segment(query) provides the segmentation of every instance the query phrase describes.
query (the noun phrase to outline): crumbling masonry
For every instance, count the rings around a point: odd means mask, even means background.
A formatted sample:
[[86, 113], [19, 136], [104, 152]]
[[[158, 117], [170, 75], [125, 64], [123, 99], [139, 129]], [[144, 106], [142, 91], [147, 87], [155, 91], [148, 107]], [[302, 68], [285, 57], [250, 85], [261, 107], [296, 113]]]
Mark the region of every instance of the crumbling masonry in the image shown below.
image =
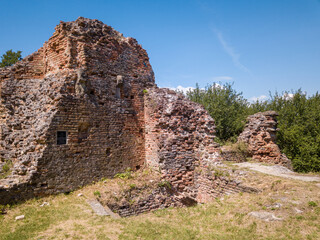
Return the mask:
[[75, 22], [62, 22], [57, 26], [53, 35], [39, 50], [12, 66], [0, 69], [1, 98], [0, 109], [0, 152], [2, 165], [6, 162], [12, 162], [13, 166], [10, 173], [0, 181], [0, 204], [18, 201], [33, 197], [62, 192], [68, 192], [104, 177], [112, 177], [128, 168], [137, 169], [147, 165], [159, 170], [163, 176], [172, 186], [178, 199], [205, 202], [226, 192], [235, 192], [244, 191], [243, 187], [235, 181], [212, 175], [208, 169], [211, 165], [219, 160], [219, 146], [214, 141], [215, 133], [213, 120], [201, 106], [170, 90], [157, 88], [147, 53], [133, 38], [128, 38], [101, 22], [80, 17]]
[[278, 131], [276, 117], [279, 115], [274, 111], [268, 111], [264, 112], [260, 112], [250, 116], [247, 119], [247, 123], [244, 129], [237, 140], [246, 143], [248, 147], [248, 151], [253, 160], [260, 162], [270, 163], [283, 165], [288, 168], [292, 168], [291, 161], [287, 158], [285, 154], [281, 153], [279, 146], [276, 143], [276, 132]]

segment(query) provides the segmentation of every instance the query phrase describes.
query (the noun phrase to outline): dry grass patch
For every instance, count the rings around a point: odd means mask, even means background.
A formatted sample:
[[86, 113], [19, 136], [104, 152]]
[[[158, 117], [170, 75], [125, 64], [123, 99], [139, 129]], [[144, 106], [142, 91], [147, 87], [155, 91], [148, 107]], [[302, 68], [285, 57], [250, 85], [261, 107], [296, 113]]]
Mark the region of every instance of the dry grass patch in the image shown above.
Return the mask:
[[[99, 217], [93, 214], [92, 210], [86, 202], [86, 198], [100, 198], [95, 192], [100, 192], [102, 198], [111, 192], [119, 194], [123, 191], [132, 188], [134, 183], [137, 188], [146, 184], [158, 185], [159, 176], [142, 170], [138, 173], [133, 173], [133, 178], [104, 180], [74, 192], [67, 195], [62, 194], [36, 200], [30, 200], [23, 204], [16, 205], [9, 209], [7, 214], [0, 217], [0, 239], [127, 239], [170, 239], [174, 240], [181, 239], [185, 240], [192, 239], [255, 239], [298, 239], [319, 239], [320, 233], [320, 194], [319, 187], [314, 183], [308, 183], [295, 180], [281, 178], [244, 170], [240, 177], [244, 184], [263, 190], [258, 194], [241, 193], [223, 197], [209, 204], [199, 205], [193, 207], [159, 210], [149, 213], [117, 220], [113, 220], [108, 217]], [[266, 222], [248, 215], [252, 211], [265, 211], [273, 213], [276, 217], [282, 217], [284, 221]], [[26, 219], [19, 221], [14, 221], [15, 216], [24, 214]], [[39, 207], [44, 201], [49, 202], [49, 206]], [[79, 197], [79, 193], [84, 195]]]

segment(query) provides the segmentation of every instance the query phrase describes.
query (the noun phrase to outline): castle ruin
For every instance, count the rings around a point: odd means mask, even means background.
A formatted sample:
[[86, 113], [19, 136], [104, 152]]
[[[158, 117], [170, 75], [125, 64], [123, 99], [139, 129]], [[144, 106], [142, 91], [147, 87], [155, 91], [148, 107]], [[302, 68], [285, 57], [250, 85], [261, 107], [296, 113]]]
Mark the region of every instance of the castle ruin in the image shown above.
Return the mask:
[[68, 192], [104, 177], [112, 177], [128, 168], [137, 169], [145, 165], [160, 168], [181, 191], [189, 185], [193, 184], [195, 166], [205, 155], [214, 161], [218, 158], [217, 145], [214, 141], [214, 121], [202, 107], [167, 89], [158, 89], [155, 83], [154, 75], [147, 53], [133, 38], [127, 38], [112, 28], [97, 20], [91, 20], [80, 17], [75, 22], [62, 22], [56, 27], [53, 35], [39, 50], [12, 66], [0, 69], [1, 98], [0, 109], [0, 153], [2, 162], [11, 161], [13, 166], [9, 175], [0, 180], [0, 202], [5, 203], [60, 192]]
[[0, 167], [9, 161], [12, 165], [10, 172], [0, 179], [0, 205], [62, 192], [69, 192], [85, 185], [130, 169], [136, 170], [146, 166], [156, 169], [162, 174], [162, 178], [168, 181], [181, 201], [207, 202], [226, 193], [252, 190], [229, 178], [215, 175], [211, 167], [221, 160], [219, 145], [215, 141], [215, 130], [214, 121], [202, 106], [171, 90], [158, 88], [155, 83], [154, 74], [146, 51], [132, 38], [124, 36], [112, 28], [99, 21], [81, 17], [73, 22], [61, 22], [55, 29], [53, 36], [37, 51], [12, 66], [0, 69]]

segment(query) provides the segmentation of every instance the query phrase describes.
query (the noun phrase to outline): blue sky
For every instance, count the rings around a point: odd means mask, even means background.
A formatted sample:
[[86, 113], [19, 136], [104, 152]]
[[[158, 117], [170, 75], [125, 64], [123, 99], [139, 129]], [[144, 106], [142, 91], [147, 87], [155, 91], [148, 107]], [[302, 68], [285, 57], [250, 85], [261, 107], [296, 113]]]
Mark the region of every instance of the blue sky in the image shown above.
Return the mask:
[[0, 39], [0, 56], [8, 49], [23, 50], [23, 57], [37, 50], [54, 33], [54, 27], [61, 21], [72, 21], [80, 16], [98, 19], [111, 26], [125, 35], [133, 37], [147, 50], [155, 73], [157, 84], [161, 87], [194, 87], [197, 82], [202, 87], [215, 81], [234, 82], [234, 87], [237, 91], [241, 91], [246, 98], [252, 98], [262, 96], [268, 96], [269, 91], [296, 90], [300, 87], [310, 95], [320, 90], [320, 0], [180, 0], [126, 0], [122, 1], [94, 0], [61, 1], [33, 0], [26, 1], [18, 0], [8, 1], [0, 0], [0, 26], [1, 30]]

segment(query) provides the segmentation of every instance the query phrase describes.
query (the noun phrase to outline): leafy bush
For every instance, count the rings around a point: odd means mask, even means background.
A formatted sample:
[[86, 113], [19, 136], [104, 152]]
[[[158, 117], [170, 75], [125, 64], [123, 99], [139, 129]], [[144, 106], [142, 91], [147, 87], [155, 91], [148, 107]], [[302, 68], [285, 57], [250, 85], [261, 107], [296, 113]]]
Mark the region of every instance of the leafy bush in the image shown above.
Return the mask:
[[212, 85], [208, 85], [204, 90], [200, 89], [198, 84], [195, 89], [187, 92], [187, 97], [191, 100], [196, 102], [202, 104], [209, 113], [215, 120], [217, 141], [222, 143], [228, 140], [234, 142], [243, 129], [247, 115], [248, 106], [249, 104], [247, 100], [243, 98], [242, 93], [238, 93], [232, 88], [232, 84], [227, 83], [225, 84], [221, 84], [213, 83]]
[[9, 161], [8, 161], [3, 165], [2, 170], [4, 172], [8, 172], [10, 169], [12, 165], [13, 164]]
[[4, 205], [0, 205], [0, 215], [6, 214], [6, 208], [8, 208]]
[[244, 156], [249, 156], [248, 145], [244, 142], [240, 141], [235, 143], [234, 143], [230, 145], [231, 150], [235, 152], [237, 152], [243, 155]]
[[280, 130], [277, 135], [278, 139], [277, 142], [282, 150], [292, 161], [294, 170], [301, 172], [314, 171], [312, 172], [320, 171], [320, 96], [318, 93], [308, 98], [306, 94], [299, 90], [291, 93], [291, 97], [287, 97], [290, 93], [279, 94], [277, 93], [271, 97], [268, 108], [277, 111], [279, 115], [278, 118], [278, 127]]
[[188, 98], [203, 105], [215, 120], [216, 128], [217, 141], [221, 143], [228, 141], [234, 142], [242, 131], [245, 124], [246, 117], [255, 113], [264, 111], [273, 110], [278, 112], [278, 128], [280, 129], [277, 134], [277, 143], [282, 150], [292, 162], [294, 170], [300, 172], [306, 172], [311, 171], [316, 172], [320, 172], [320, 96], [319, 92], [309, 97], [300, 89], [296, 91], [270, 94], [270, 100], [266, 101], [258, 101], [250, 104], [247, 100], [243, 98], [242, 93], [238, 93], [233, 89], [231, 84], [226, 84], [222, 85], [214, 83], [204, 89], [200, 89], [198, 85], [192, 90], [187, 93]]

